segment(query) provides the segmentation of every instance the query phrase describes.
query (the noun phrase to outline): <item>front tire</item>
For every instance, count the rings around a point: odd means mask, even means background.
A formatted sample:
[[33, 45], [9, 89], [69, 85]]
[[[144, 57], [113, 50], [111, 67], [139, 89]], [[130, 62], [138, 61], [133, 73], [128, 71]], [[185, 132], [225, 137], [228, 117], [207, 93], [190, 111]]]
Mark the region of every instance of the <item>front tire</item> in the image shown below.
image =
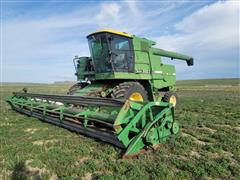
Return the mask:
[[113, 93], [112, 91], [111, 97], [115, 99], [122, 99], [126, 100], [128, 99], [132, 101], [138, 101], [142, 102], [144, 101], [148, 101], [148, 97], [147, 92], [142, 85], [138, 82], [124, 82], [113, 88]]

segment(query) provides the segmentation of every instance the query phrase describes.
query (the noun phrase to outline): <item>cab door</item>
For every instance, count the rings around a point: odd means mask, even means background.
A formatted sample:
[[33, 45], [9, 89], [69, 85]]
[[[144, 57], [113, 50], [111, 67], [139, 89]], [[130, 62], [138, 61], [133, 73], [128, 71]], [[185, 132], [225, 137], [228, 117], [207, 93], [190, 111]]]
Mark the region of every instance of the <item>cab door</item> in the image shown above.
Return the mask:
[[132, 44], [132, 40], [129, 38], [127, 38], [119, 36], [112, 36], [110, 43], [111, 51], [111, 55], [114, 71], [119, 72], [133, 72], [134, 68], [134, 58]]

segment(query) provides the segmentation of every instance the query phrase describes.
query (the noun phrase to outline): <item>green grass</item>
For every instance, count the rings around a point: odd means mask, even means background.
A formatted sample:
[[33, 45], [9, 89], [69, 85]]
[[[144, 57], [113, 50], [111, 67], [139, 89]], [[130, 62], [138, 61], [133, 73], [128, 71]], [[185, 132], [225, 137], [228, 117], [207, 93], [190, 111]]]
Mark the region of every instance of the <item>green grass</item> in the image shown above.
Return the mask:
[[[27, 179], [31, 178], [42, 179], [56, 178], [65, 179], [77, 179], [82, 176], [85, 179], [199, 179], [240, 179], [240, 173], [240, 92], [239, 79], [226, 79], [222, 80], [205, 80], [183, 81], [178, 81], [178, 94], [180, 98], [180, 105], [176, 112], [176, 119], [181, 123], [181, 131], [177, 136], [173, 136], [164, 143], [159, 150], [142, 154], [135, 158], [126, 160], [119, 159], [120, 149], [105, 143], [40, 121], [34, 118], [25, 116], [12, 111], [8, 105], [4, 100], [5, 96], [11, 95], [11, 91], [18, 91], [24, 88], [22, 84], [4, 84], [1, 88], [0, 140], [0, 179]], [[65, 93], [70, 85], [46, 85], [24, 84], [32, 92], [57, 93]]]

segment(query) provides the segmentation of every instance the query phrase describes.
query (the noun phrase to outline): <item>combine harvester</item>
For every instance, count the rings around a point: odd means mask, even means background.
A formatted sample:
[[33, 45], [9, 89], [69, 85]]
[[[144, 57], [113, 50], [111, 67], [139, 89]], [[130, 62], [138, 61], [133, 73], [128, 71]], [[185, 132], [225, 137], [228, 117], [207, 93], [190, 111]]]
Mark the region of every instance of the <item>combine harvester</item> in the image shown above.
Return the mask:
[[179, 125], [174, 119], [174, 109], [177, 104], [177, 96], [175, 92], [176, 75], [174, 66], [161, 63], [161, 57], [168, 57], [172, 59], [178, 59], [186, 61], [189, 66], [193, 64], [193, 58], [185, 55], [160, 49], [154, 48], [155, 42], [150, 40], [125, 33], [109, 29], [104, 29], [93, 33], [87, 36], [91, 53], [91, 57], [75, 57], [73, 61], [75, 66], [78, 83], [72, 86], [66, 95], [36, 94], [25, 92], [15, 92], [7, 100], [13, 109], [21, 113], [38, 118], [42, 120], [110, 143], [124, 149], [124, 156], [131, 156], [150, 147], [155, 147], [167, 139], [172, 134], [177, 134], [179, 130]]

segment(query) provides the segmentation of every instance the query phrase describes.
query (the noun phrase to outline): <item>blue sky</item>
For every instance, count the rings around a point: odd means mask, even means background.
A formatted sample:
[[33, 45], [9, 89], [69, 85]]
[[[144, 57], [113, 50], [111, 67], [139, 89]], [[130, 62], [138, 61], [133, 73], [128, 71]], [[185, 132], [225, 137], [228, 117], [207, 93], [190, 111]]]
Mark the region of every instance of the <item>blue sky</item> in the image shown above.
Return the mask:
[[239, 61], [239, 1], [89, 1], [26, 1], [2, 1], [1, 6], [1, 62], [1, 81], [6, 82], [50, 82], [66, 80], [75, 80], [74, 71], [72, 60], [75, 55], [84, 56], [89, 55], [89, 51], [87, 42], [86, 35], [98, 29], [105, 28], [111, 28], [148, 38], [156, 41], [159, 48], [180, 52], [193, 56], [195, 59], [195, 63], [194, 67], [188, 67], [183, 61], [171, 61], [168, 59], [164, 59], [164, 63], [175, 64], [177, 72], [177, 79], [229, 78], [230, 77], [239, 77], [240, 68]]

